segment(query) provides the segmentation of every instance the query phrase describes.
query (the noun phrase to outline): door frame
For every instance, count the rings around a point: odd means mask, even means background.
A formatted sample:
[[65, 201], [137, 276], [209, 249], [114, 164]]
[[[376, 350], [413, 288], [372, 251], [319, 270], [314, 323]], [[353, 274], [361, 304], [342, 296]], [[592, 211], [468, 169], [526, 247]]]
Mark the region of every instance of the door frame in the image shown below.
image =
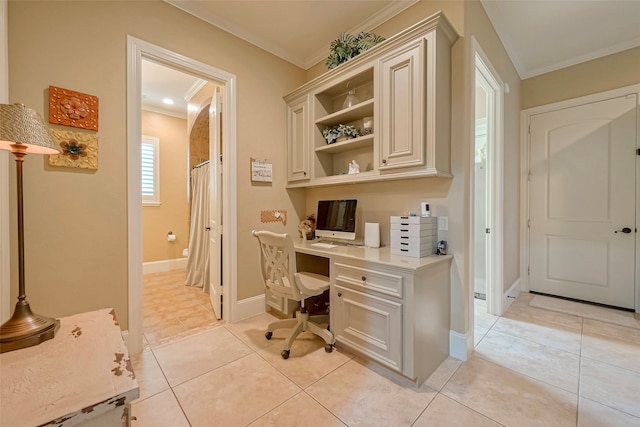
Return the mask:
[[[520, 199], [521, 203], [520, 210], [520, 231], [521, 251], [520, 266], [521, 290], [525, 292], [530, 291], [529, 280], [530, 239], [528, 223], [529, 219], [530, 199], [529, 177], [530, 161], [530, 144], [529, 129], [531, 116], [600, 101], [630, 94], [638, 94], [638, 104], [636, 108], [636, 150], [640, 148], [640, 84], [636, 84], [602, 92], [587, 95], [527, 109], [521, 111], [521, 135], [520, 140], [521, 160]], [[636, 227], [640, 226], [640, 156], [636, 156]], [[640, 314], [640, 262], [636, 262], [635, 269], [635, 312]], [[635, 248], [636, 256], [640, 253], [640, 233], [636, 232]]]
[[[504, 101], [505, 85], [476, 39], [472, 35], [472, 58], [473, 70], [471, 102], [472, 134], [471, 138], [470, 171], [474, 170], [475, 154], [475, 95], [476, 81], [475, 74], [477, 68], [492, 86], [495, 98], [495, 128], [493, 145], [488, 157], [487, 162], [490, 173], [487, 180], [487, 189], [489, 193], [487, 222], [491, 231], [487, 240], [491, 259], [487, 263], [487, 281], [486, 285], [487, 305], [488, 314], [502, 315], [504, 304], [504, 291], [503, 274], [504, 270], [503, 235], [503, 223], [500, 219], [504, 211], [503, 191], [504, 187]], [[475, 198], [475, 172], [470, 172], [470, 220], [469, 267], [471, 319], [473, 319], [474, 275], [475, 238], [473, 233], [475, 220], [474, 204]]]
[[223, 94], [226, 113], [223, 118], [223, 128], [227, 130], [223, 137], [223, 168], [227, 171], [223, 196], [223, 215], [226, 219], [221, 232], [229, 237], [223, 241], [223, 278], [227, 292], [223, 302], [223, 309], [226, 321], [234, 321], [237, 296], [237, 248], [236, 239], [230, 236], [237, 236], [237, 209], [235, 195], [237, 191], [236, 174], [236, 76], [230, 73], [128, 35], [127, 40], [127, 192], [128, 260], [128, 332], [125, 337], [130, 352], [135, 354], [142, 351], [142, 319], [142, 208], [140, 186], [140, 156], [139, 141], [141, 133], [141, 62], [143, 57], [170, 67], [190, 73], [225, 86]]

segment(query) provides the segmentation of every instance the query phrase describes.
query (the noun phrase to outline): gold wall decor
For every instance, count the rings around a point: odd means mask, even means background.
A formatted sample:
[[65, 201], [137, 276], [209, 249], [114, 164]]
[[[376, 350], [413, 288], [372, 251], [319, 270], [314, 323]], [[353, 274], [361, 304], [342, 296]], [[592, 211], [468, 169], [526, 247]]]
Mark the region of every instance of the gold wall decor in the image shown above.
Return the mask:
[[53, 86], [49, 86], [49, 121], [50, 123], [98, 131], [98, 98], [95, 96]]
[[60, 154], [52, 155], [49, 156], [49, 164], [53, 166], [90, 169], [98, 170], [98, 136], [94, 134], [56, 129], [51, 129], [52, 136], [53, 135], [60, 150]]

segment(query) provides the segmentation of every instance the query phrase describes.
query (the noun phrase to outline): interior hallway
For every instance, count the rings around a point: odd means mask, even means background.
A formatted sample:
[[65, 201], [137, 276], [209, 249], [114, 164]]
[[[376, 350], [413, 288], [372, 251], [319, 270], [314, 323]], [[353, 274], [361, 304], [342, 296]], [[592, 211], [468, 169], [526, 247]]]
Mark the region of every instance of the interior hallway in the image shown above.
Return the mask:
[[523, 293], [502, 317], [488, 316], [478, 307], [476, 321], [478, 327], [476, 351], [467, 363], [448, 358], [425, 384], [419, 388], [337, 347], [331, 354], [325, 353], [322, 340], [306, 334], [294, 342], [289, 360], [280, 358], [281, 345], [286, 331], [277, 331], [270, 342], [264, 338], [265, 325], [275, 318], [268, 313], [234, 324], [219, 323], [195, 334], [158, 345], [151, 344], [132, 360], [140, 386], [140, 398], [132, 405], [133, 426], [294, 426], [298, 425], [337, 426], [640, 426], [640, 321], [633, 314]]
[[177, 269], [166, 272], [145, 274], [143, 278], [143, 325], [144, 347], [155, 345], [196, 332], [202, 328], [212, 326], [218, 322], [215, 316], [210, 302], [209, 295], [203, 292], [202, 288], [197, 287], [185, 286], [185, 269]]

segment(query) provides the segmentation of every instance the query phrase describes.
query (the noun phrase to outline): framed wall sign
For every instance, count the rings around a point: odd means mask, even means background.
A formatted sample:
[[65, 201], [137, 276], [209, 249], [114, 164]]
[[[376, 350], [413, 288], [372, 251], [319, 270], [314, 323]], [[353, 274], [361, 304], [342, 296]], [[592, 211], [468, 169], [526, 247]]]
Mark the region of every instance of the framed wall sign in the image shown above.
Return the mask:
[[251, 158], [251, 180], [257, 182], [272, 182], [272, 162], [267, 159], [261, 159]]

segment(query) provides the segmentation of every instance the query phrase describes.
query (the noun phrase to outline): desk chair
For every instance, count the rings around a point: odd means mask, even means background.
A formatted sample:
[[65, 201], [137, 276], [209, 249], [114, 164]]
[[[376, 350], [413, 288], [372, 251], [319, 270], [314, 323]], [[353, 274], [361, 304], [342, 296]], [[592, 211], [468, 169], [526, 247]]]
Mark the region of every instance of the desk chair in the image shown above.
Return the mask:
[[261, 270], [264, 281], [265, 288], [275, 295], [301, 302], [301, 310], [296, 313], [296, 318], [275, 321], [269, 324], [265, 336], [269, 340], [272, 336], [274, 330], [286, 328], [292, 328], [291, 332], [287, 338], [281, 355], [284, 359], [288, 359], [292, 343], [299, 334], [307, 330], [320, 337], [326, 342], [325, 351], [332, 352], [335, 337], [329, 330], [322, 327], [318, 323], [329, 323], [329, 315], [310, 316], [305, 306], [305, 298], [321, 295], [329, 288], [329, 278], [319, 274], [297, 271], [295, 251], [292, 239], [288, 234], [278, 234], [267, 231], [255, 231], [251, 233], [258, 239], [261, 251]]

